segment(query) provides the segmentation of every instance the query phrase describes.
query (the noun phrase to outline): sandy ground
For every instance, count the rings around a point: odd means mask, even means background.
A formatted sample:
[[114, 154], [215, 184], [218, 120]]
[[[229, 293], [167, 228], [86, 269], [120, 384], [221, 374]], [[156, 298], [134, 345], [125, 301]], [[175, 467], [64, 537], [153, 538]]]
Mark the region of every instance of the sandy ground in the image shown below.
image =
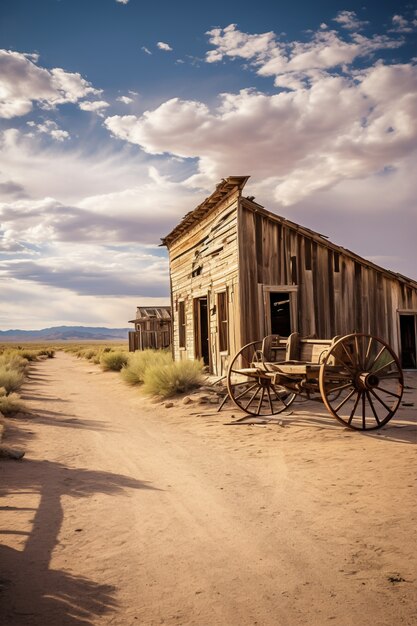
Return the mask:
[[0, 623], [9, 626], [41, 626], [118, 625], [278, 626], [335, 624], [344, 626], [417, 625], [417, 375], [408, 374], [404, 405], [385, 429], [367, 434], [349, 431], [331, 419], [320, 404], [299, 404], [282, 422], [259, 425], [226, 425], [237, 411], [216, 412], [216, 406], [183, 405], [179, 400], [172, 409], [142, 399], [137, 390], [127, 387], [115, 373], [102, 373], [96, 367], [60, 352], [57, 357], [34, 365], [24, 395], [32, 414], [14, 420], [4, 442], [27, 450], [23, 461], [0, 461], [2, 503], [0, 507]]

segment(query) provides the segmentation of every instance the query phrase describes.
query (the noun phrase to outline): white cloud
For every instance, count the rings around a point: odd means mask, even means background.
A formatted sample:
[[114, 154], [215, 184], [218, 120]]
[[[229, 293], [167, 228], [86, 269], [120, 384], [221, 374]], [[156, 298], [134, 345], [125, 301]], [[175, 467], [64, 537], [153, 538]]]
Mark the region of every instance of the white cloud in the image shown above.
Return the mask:
[[392, 18], [392, 27], [389, 32], [404, 33], [409, 33], [413, 32], [414, 28], [417, 24], [413, 21], [409, 21], [401, 15], [396, 14]]
[[[39, 329], [56, 325], [76, 325], [118, 327], [130, 327], [133, 331], [133, 325], [128, 325], [128, 320], [133, 319], [138, 305], [151, 306], [169, 305], [169, 299], [165, 297], [143, 297], [138, 293], [133, 296], [99, 297], [92, 295], [79, 295], [60, 287], [43, 286], [41, 290], [38, 283], [8, 278], [0, 281], [2, 296], [0, 300], [0, 328], [5, 329], [17, 328], [24, 329]], [[28, 316], [26, 307], [28, 300], [31, 304], [32, 315]], [[13, 305], [13, 317], [9, 314]]]
[[164, 42], [160, 41], [158, 43], [157, 41], [157, 46], [160, 50], [167, 51], [173, 51], [173, 48], [168, 44]]
[[275, 34], [271, 32], [260, 34], [248, 34], [240, 32], [237, 28], [236, 24], [231, 24], [225, 28], [216, 28], [206, 33], [209, 35], [209, 42], [217, 48], [208, 52], [206, 56], [206, 61], [210, 63], [221, 61], [226, 56], [234, 58], [253, 59], [251, 58], [261, 59], [277, 50], [277, 45], [275, 41]]
[[275, 77], [275, 86], [291, 89], [293, 84], [297, 86], [304, 82], [308, 85], [319, 76], [318, 72], [349, 66], [358, 58], [370, 55], [378, 50], [395, 48], [401, 46], [403, 42], [383, 35], [366, 37], [357, 32], [350, 33], [348, 40], [343, 39], [336, 31], [321, 28], [311, 36], [311, 40], [306, 42], [293, 41], [289, 43], [279, 42], [273, 32], [254, 35], [240, 32], [234, 23], [225, 28], [209, 31], [209, 42], [216, 47], [207, 53], [205, 61], [212, 63], [220, 61], [226, 57], [243, 59], [250, 62], [259, 75]]
[[0, 50], [0, 117], [10, 119], [14, 117], [26, 115], [32, 110], [35, 101], [43, 108], [52, 110], [56, 105], [70, 102], [75, 103], [81, 98], [91, 94], [97, 94], [101, 92], [93, 88], [89, 82], [82, 78], [80, 74], [67, 72], [60, 68], [49, 70], [36, 66], [37, 56], [4, 50]]
[[129, 0], [116, 0], [116, 2], [124, 5], [128, 4]]
[[146, 46], [142, 46], [141, 48], [146, 54], [151, 55], [152, 55], [152, 53]]
[[45, 122], [37, 124], [32, 121], [27, 122], [27, 125], [37, 132], [41, 134], [46, 134], [50, 136], [57, 141], [61, 142], [65, 140], [70, 138], [69, 132], [61, 129], [58, 126], [53, 120], [46, 120]]
[[417, 67], [410, 64], [385, 66], [380, 64], [356, 74], [352, 78], [319, 73], [309, 89], [293, 84], [295, 91], [269, 95], [252, 90], [243, 90], [237, 94], [222, 94], [217, 109], [209, 109], [204, 103], [174, 98], [140, 116], [111, 116], [104, 123], [115, 136], [139, 145], [150, 154], [168, 153], [184, 158], [198, 158], [199, 174], [190, 178], [189, 183], [209, 187], [220, 178], [234, 172], [250, 173], [256, 178], [269, 180], [274, 187], [276, 198], [284, 205], [292, 204], [314, 192], [335, 184], [340, 180], [367, 177], [385, 166], [401, 161], [417, 148], [417, 127], [414, 114], [417, 107]]
[[79, 108], [82, 110], [92, 112], [99, 112], [108, 107], [109, 107], [109, 103], [105, 102], [107, 101], [97, 100], [99, 101], [83, 101], [79, 103]]
[[339, 11], [338, 15], [332, 20], [338, 23], [344, 28], [348, 30], [359, 30], [370, 23], [366, 21], [362, 21], [358, 19], [356, 13], [353, 11], [342, 10], [344, 11]]
[[128, 105], [129, 104], [133, 102], [134, 102], [133, 98], [126, 96], [120, 96], [119, 98], [118, 96], [116, 100], [123, 103]]

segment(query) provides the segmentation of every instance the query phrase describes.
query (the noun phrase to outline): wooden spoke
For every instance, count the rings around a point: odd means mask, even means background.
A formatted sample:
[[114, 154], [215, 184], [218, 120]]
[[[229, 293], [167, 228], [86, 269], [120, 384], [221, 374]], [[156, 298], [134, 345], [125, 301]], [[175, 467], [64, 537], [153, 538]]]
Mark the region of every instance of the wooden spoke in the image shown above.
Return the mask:
[[330, 393], [334, 393], [338, 391], [343, 391], [341, 390], [346, 389], [352, 387], [353, 384], [351, 380], [350, 381], [350, 382], [342, 385], [336, 386], [329, 385], [328, 392]]
[[259, 401], [257, 411], [257, 415], [259, 415], [261, 410], [263, 399], [264, 399], [265, 389], [266, 388], [262, 387], [260, 400]]
[[386, 348], [384, 344], [376, 356], [373, 360], [371, 364], [367, 367], [367, 371], [371, 371], [373, 367], [380, 357], [385, 350]]
[[357, 392], [357, 397], [353, 408], [350, 414], [347, 424], [349, 425], [351, 424], [355, 414], [362, 392]]
[[400, 397], [402, 396], [398, 394], [384, 388], [378, 385], [377, 389], [379, 390], [377, 391], [381, 391], [385, 393], [398, 399], [402, 398]]
[[270, 391], [270, 389], [271, 388], [267, 387], [267, 390], [269, 405], [272, 415], [274, 412]]
[[391, 412], [392, 409], [377, 395], [373, 389], [370, 390], [370, 391], [375, 398], [387, 409], [387, 411]]
[[367, 389], [366, 394], [367, 398], [372, 411], [375, 419], [378, 425], [382, 424], [381, 423], [375, 409], [371, 396], [368, 390]]
[[[349, 359], [354, 369], [355, 371], [356, 369], [356, 364], [353, 360], [344, 343], [342, 343], [342, 347]], [[326, 358], [327, 360], [327, 357]]]
[[[250, 392], [253, 388], [257, 386], [256, 383], [252, 385], [248, 388], [245, 388], [243, 392], [236, 396], [235, 394], [235, 400], [237, 400], [244, 396], [246, 394]], [[246, 383], [239, 383], [241, 384], [245, 384], [246, 386]]]
[[352, 390], [346, 397], [334, 410], [337, 413], [350, 399], [356, 391], [357, 390], [353, 389]]
[[371, 352], [371, 348], [373, 343], [373, 338], [374, 337], [370, 336], [368, 343], [367, 349], [365, 357], [364, 365], [364, 369], [367, 371], [369, 371], [368, 360], [370, 356]]
[[395, 363], [395, 360], [393, 359], [388, 363], [375, 370], [372, 371], [373, 374], [376, 374], [390, 366]]
[[252, 395], [247, 403], [245, 404], [244, 409], [245, 410], [247, 410], [250, 405], [254, 399], [255, 399], [261, 388], [262, 387], [258, 386], [257, 387], [255, 391]]

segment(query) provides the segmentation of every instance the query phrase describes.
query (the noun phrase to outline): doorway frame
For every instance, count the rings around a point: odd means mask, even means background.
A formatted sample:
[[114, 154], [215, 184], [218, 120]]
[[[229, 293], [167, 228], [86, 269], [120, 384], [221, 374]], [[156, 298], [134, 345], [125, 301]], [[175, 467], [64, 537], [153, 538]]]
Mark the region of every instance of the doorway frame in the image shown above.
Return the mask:
[[298, 285], [276, 285], [258, 284], [259, 322], [260, 320], [260, 337], [262, 338], [271, 333], [271, 318], [269, 302], [270, 292], [278, 293], [289, 293], [290, 299], [290, 320], [291, 332], [298, 332]]
[[[417, 358], [417, 309], [409, 309], [407, 310], [401, 309], [397, 311], [397, 316], [398, 350], [398, 354], [401, 364], [402, 362], [402, 344], [401, 329], [400, 320], [401, 316], [415, 317], [414, 318], [415, 342], [415, 346], [416, 360]], [[417, 368], [405, 368], [405, 371], [416, 371]]]
[[193, 298], [193, 312], [194, 334], [194, 355], [195, 359], [203, 359], [202, 341], [203, 341], [201, 330], [202, 326], [201, 321], [201, 310], [200, 301], [205, 300], [207, 304], [207, 342], [208, 364], [204, 364], [212, 371], [212, 359], [210, 339], [210, 293], [205, 293]]

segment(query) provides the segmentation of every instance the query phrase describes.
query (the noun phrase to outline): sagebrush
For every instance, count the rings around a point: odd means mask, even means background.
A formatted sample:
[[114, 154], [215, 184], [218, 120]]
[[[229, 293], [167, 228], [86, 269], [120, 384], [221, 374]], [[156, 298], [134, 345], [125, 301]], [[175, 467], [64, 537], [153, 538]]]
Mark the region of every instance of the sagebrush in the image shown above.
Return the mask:
[[202, 381], [204, 365], [202, 361], [179, 361], [161, 366], [153, 365], [145, 370], [143, 389], [145, 393], [163, 398], [167, 398], [179, 393], [184, 393], [200, 385]]

